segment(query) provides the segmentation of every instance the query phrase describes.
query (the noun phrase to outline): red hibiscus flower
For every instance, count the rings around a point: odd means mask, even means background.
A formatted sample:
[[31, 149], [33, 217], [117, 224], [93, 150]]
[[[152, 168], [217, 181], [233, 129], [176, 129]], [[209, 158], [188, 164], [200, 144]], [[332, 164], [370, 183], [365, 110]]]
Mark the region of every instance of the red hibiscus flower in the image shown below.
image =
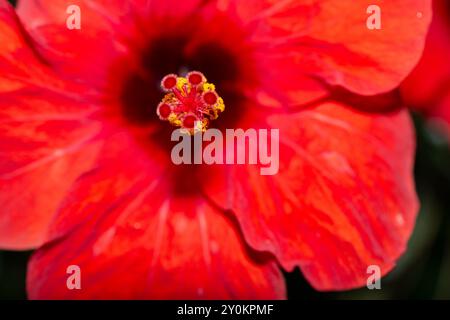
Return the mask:
[[416, 68], [401, 86], [403, 96], [406, 104], [413, 109], [422, 113], [450, 139], [450, 64], [449, 60], [450, 52], [450, 3], [445, 0], [434, 0], [434, 14], [422, 59]]
[[[397, 102], [393, 91], [419, 60], [431, 14], [428, 0], [378, 1], [382, 9], [383, 29], [370, 31], [366, 26], [368, 1], [312, 0], [280, 1], [271, 0], [163, 1], [142, 0], [118, 1], [63, 0], [19, 2], [19, 20], [9, 5], [0, 0], [0, 88], [1, 92], [0, 123], [0, 246], [9, 249], [37, 249], [28, 266], [27, 288], [31, 298], [285, 298], [286, 292], [280, 267], [289, 271], [297, 266], [317, 290], [342, 290], [366, 285], [368, 265], [378, 265], [383, 275], [390, 271], [404, 250], [414, 225], [418, 206], [412, 176], [414, 137], [410, 117], [401, 107], [386, 113], [375, 113]], [[280, 139], [279, 174], [262, 176], [257, 165], [174, 165], [170, 158], [172, 126], [158, 118], [156, 109], [164, 95], [159, 86], [165, 75], [198, 70], [215, 86], [227, 108], [211, 125], [216, 128], [278, 128]], [[81, 30], [66, 29], [67, 7], [74, 4], [81, 8]], [[73, 264], [81, 268], [81, 290], [67, 290], [67, 268]]]

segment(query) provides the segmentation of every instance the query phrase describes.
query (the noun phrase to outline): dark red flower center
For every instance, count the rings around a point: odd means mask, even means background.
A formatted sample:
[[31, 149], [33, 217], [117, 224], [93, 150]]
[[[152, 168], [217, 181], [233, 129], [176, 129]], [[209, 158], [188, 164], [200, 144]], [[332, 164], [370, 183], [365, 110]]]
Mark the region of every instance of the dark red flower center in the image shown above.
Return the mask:
[[[259, 72], [253, 64], [254, 60], [253, 52], [244, 29], [226, 16], [218, 14], [213, 20], [194, 15], [184, 18], [170, 18], [170, 24], [162, 29], [159, 25], [149, 25], [147, 29], [139, 29], [137, 33], [131, 35], [130, 43], [138, 43], [132, 55], [117, 63], [124, 73], [121, 88], [113, 88], [120, 93], [120, 103], [124, 120], [131, 126], [143, 128], [156, 126], [166, 133], [170, 133], [174, 129], [160, 121], [161, 119], [170, 121], [169, 117], [174, 110], [169, 111], [169, 107], [173, 109], [174, 104], [166, 101], [161, 105], [162, 91], [169, 92], [176, 96], [176, 90], [183, 96], [183, 88], [177, 88], [178, 75], [183, 75], [191, 87], [201, 87], [207, 76], [209, 83], [216, 85], [214, 90], [204, 90], [178, 100], [184, 108], [190, 108], [200, 121], [206, 118], [212, 120], [211, 115], [205, 114], [205, 108], [208, 114], [214, 106], [223, 100], [227, 106], [227, 111], [220, 116], [220, 121], [208, 122], [209, 126], [221, 129], [228, 128], [235, 128], [237, 122], [244, 115], [242, 106], [248, 91], [257, 85]], [[114, 67], [111, 71], [111, 78], [119, 78]], [[226, 34], [216, 34], [214, 30], [227, 30]], [[154, 109], [159, 105], [158, 114]], [[195, 97], [192, 102], [188, 100]]]
[[[200, 123], [203, 129], [210, 127], [222, 130], [240, 127], [241, 120], [245, 118], [247, 93], [258, 84], [259, 72], [254, 65], [253, 51], [249, 46], [248, 37], [240, 26], [234, 24], [228, 17], [219, 15], [213, 20], [205, 21], [200, 17], [179, 18], [170, 18], [170, 25], [163, 28], [150, 21], [148, 28], [141, 28], [136, 34], [132, 34], [129, 43], [140, 44], [130, 48], [130, 54], [116, 61], [110, 70], [112, 92], [118, 93], [117, 105], [119, 109], [116, 113], [121, 123], [137, 134], [136, 139], [149, 154], [149, 159], [155, 156], [155, 145], [160, 146], [170, 161], [171, 152], [176, 142], [171, 142], [171, 135], [176, 127], [183, 128], [190, 132], [195, 131], [196, 123]], [[194, 174], [202, 166], [174, 166], [172, 173], [177, 175], [177, 189], [184, 194], [196, 184]], [[226, 34], [209, 34], [215, 30], [228, 30]], [[211, 23], [222, 25], [211, 28]], [[223, 112], [225, 102], [227, 109]], [[212, 121], [220, 115], [220, 119]]]

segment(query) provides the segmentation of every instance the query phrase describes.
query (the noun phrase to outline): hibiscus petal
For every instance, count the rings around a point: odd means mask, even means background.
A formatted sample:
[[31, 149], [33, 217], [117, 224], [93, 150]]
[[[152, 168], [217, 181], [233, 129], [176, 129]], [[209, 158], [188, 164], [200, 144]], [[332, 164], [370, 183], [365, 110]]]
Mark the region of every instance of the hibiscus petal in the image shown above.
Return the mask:
[[[186, 16], [195, 9], [202, 0], [180, 1], [161, 1], [155, 2], [144, 0], [123, 1], [115, 0], [102, 0], [98, 1], [84, 0], [56, 0], [41, 5], [39, 0], [31, 0], [27, 1], [20, 1], [17, 10], [25, 25], [37, 43], [38, 50], [53, 66], [61, 71], [62, 76], [76, 79], [97, 86], [105, 86], [108, 78], [112, 61], [124, 54], [130, 54], [129, 50], [141, 40], [133, 38], [147, 35], [140, 29], [147, 19], [154, 19], [148, 15], [155, 12], [159, 15], [181, 13]], [[69, 30], [66, 25], [66, 21], [69, 16], [66, 12], [70, 5], [76, 5], [80, 7], [81, 17], [81, 30]]]
[[450, 63], [448, 63], [448, 58], [450, 54], [450, 24], [450, 18], [448, 12], [449, 3], [445, 0], [434, 1], [434, 15], [421, 61], [414, 70], [403, 83], [401, 87], [405, 104], [415, 110], [421, 111], [426, 114], [433, 113], [442, 113], [432, 109], [440, 108], [441, 100], [445, 99], [445, 95], [450, 91]]
[[56, 78], [35, 53], [11, 6], [4, 1], [0, 1], [0, 40], [1, 45], [0, 64], [2, 71], [0, 78], [0, 204], [0, 247], [10, 249], [30, 249], [41, 245], [45, 240], [48, 223], [71, 184], [80, 174], [89, 168], [95, 155], [95, 145], [87, 143], [98, 131], [100, 126], [92, 121], [83, 120], [93, 107], [72, 97], [70, 91], [80, 89]]
[[[282, 275], [272, 257], [249, 250], [245, 245], [234, 223], [199, 196], [179, 198], [170, 193], [165, 178], [155, 179], [147, 174], [144, 179], [132, 179], [143, 176], [136, 172], [133, 176], [128, 174], [134, 167], [116, 160], [116, 164], [109, 167], [103, 167], [79, 180], [70, 199], [62, 208], [54, 230], [71, 229], [71, 232], [38, 250], [33, 256], [29, 265], [27, 284], [30, 299], [196, 299], [217, 299], [238, 298], [242, 299], [285, 298], [285, 289]], [[69, 290], [65, 284], [69, 276], [66, 272], [69, 265], [78, 265], [81, 271], [81, 290]], [[68, 221], [71, 215], [78, 217]], [[67, 227], [72, 223], [72, 229]]]
[[226, 204], [224, 208], [232, 210], [239, 221], [246, 239], [253, 248], [272, 252], [288, 271], [299, 265], [314, 287], [320, 290], [348, 289], [364, 285], [368, 276], [366, 270], [369, 265], [378, 265], [384, 275], [391, 269], [404, 250], [413, 228], [418, 207], [412, 173], [414, 150], [414, 139], [411, 121], [405, 111], [383, 115], [363, 114], [336, 103], [329, 103], [297, 113], [270, 116], [266, 127], [278, 128], [280, 132], [280, 169], [278, 174], [271, 176], [261, 176], [258, 166], [244, 165], [227, 166], [226, 170], [219, 167], [209, 167], [203, 174], [210, 182], [205, 191], [218, 205]]
[[[88, 1], [84, 0], [76, 1], [56, 0], [42, 4], [36, 0], [19, 2], [17, 11], [27, 29], [33, 37], [39, 51], [52, 66], [62, 71], [61, 76], [83, 81], [92, 85], [101, 86], [106, 78], [107, 67], [115, 57], [127, 49], [121, 42], [124, 30], [128, 29], [128, 25], [123, 24], [122, 18], [131, 12], [130, 4], [126, 1]], [[71, 5], [76, 5], [80, 6], [81, 22], [81, 30], [70, 30], [67, 26], [67, 20], [70, 15], [66, 12]]]
[[[312, 98], [320, 94], [320, 85], [313, 81], [320, 79], [330, 85], [339, 85], [359, 94], [370, 95], [392, 90], [405, 78], [418, 61], [421, 55], [428, 26], [431, 19], [431, 0], [370, 1], [308, 0], [277, 1], [273, 0], [234, 1], [222, 1], [223, 7], [229, 10], [234, 7], [240, 19], [248, 25], [254, 41], [260, 44], [258, 59], [271, 88], [278, 85], [287, 95], [285, 103], [294, 104], [305, 99], [304, 89], [310, 89]], [[366, 13], [367, 7], [377, 3], [382, 9], [382, 30], [369, 30], [366, 26], [366, 19], [370, 16]], [[307, 87], [304, 78], [309, 78]]]
[[38, 96], [33, 90], [31, 94], [22, 91], [13, 95], [4, 95], [0, 105], [0, 204], [2, 209], [0, 223], [0, 246], [9, 249], [29, 249], [41, 245], [45, 240], [48, 223], [74, 180], [91, 167], [99, 147], [93, 140], [100, 130], [100, 125], [92, 121], [82, 120], [78, 102], [72, 102], [65, 97], [40, 91]]
[[95, 152], [95, 146], [87, 145], [82, 151], [69, 155], [61, 156], [36, 166], [19, 175], [6, 178], [0, 177], [0, 203], [2, 207], [0, 215], [0, 247], [4, 249], [17, 250], [26, 250], [35, 248], [45, 243], [48, 225], [61, 201], [65, 197], [70, 186], [80, 174], [90, 168]]
[[98, 28], [106, 28], [110, 27], [111, 22], [123, 15], [128, 13], [131, 8], [130, 1], [108, 0], [77, 0], [73, 1], [65, 0], [55, 0], [44, 4], [39, 0], [19, 0], [17, 7], [18, 14], [24, 21], [28, 19], [27, 27], [32, 28], [40, 25], [49, 24], [62, 24], [65, 28], [67, 17], [70, 15], [65, 11], [72, 5], [79, 6], [81, 10], [83, 25]]
[[25, 32], [16, 15], [13, 7], [4, 0], [0, 0], [0, 67], [2, 71], [0, 75], [0, 91], [1, 93], [19, 90], [30, 84], [36, 84], [40, 87], [57, 88], [61, 87], [61, 82], [56, 79], [49, 74], [49, 70], [46, 69], [41, 58], [34, 50], [30, 39], [27, 33]]

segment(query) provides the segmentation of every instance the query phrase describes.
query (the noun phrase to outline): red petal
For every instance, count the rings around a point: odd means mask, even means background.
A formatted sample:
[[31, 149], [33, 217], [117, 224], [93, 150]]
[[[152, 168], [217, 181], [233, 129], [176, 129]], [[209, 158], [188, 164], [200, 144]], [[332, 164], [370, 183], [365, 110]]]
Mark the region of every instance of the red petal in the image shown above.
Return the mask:
[[450, 137], [450, 64], [448, 60], [450, 55], [450, 26], [449, 3], [445, 0], [436, 0], [434, 3], [434, 16], [426, 44], [424, 53], [420, 62], [416, 68], [401, 86], [402, 93], [406, 104], [411, 108], [422, 112], [443, 130], [446, 135]]
[[367, 277], [366, 270], [369, 265], [379, 265], [383, 274], [389, 272], [405, 249], [413, 228], [418, 207], [413, 180], [414, 137], [411, 122], [405, 111], [384, 115], [361, 114], [341, 105], [329, 103], [309, 110], [291, 114], [270, 116], [268, 121], [271, 127], [280, 129], [280, 172], [273, 176], [261, 176], [258, 166], [229, 166], [227, 170], [210, 167], [204, 175], [213, 183], [205, 191], [216, 203], [234, 211], [249, 244], [256, 249], [272, 252], [287, 270], [299, 265], [314, 287], [321, 290], [348, 289], [365, 285]]
[[70, 101], [66, 98], [48, 94], [44, 91], [39, 91], [39, 95], [29, 94], [23, 91], [19, 94], [4, 94], [0, 106], [0, 171], [0, 204], [2, 208], [2, 219], [0, 219], [0, 247], [14, 249], [29, 249], [41, 245], [45, 240], [48, 223], [73, 182], [82, 173], [90, 168], [96, 156], [97, 146], [90, 141], [99, 132], [99, 126], [95, 123], [80, 119], [80, 111], [72, 113]]
[[[78, 89], [55, 78], [35, 54], [11, 7], [2, 1], [0, 5], [0, 40], [1, 45], [0, 66], [2, 73], [0, 77], [0, 92], [2, 96], [0, 103], [0, 202], [1, 209], [0, 228], [0, 247], [10, 249], [29, 249], [41, 245], [45, 240], [48, 224], [61, 200], [74, 180], [83, 172], [89, 168], [95, 155], [95, 146], [86, 144], [99, 129], [95, 123], [82, 120], [91, 108], [87, 103], [82, 104], [70, 98], [70, 90]], [[64, 89], [69, 90], [67, 94], [59, 93]]]
[[[224, 299], [235, 298], [244, 299], [285, 298], [285, 290], [282, 276], [274, 261], [246, 248], [234, 223], [199, 197], [178, 198], [169, 193], [164, 179], [147, 178], [136, 182], [126, 180], [139, 175], [130, 176], [125, 172], [131, 170], [117, 165], [101, 169], [80, 180], [73, 192], [71, 198], [61, 210], [62, 219], [58, 219], [63, 225], [67, 223], [66, 218], [73, 214], [78, 217], [76, 226], [72, 232], [37, 251], [30, 261], [27, 284], [30, 299], [175, 299]], [[66, 271], [71, 264], [81, 267], [81, 290], [67, 290], [66, 281], [69, 276]], [[81, 211], [85, 218], [80, 219]]]
[[21, 89], [27, 85], [36, 84], [41, 87], [59, 87], [61, 83], [50, 75], [48, 70], [41, 65], [42, 61], [32, 48], [30, 38], [24, 31], [13, 8], [6, 1], [2, 0], [0, 2], [0, 68], [2, 71], [0, 75], [0, 92], [9, 92]]
[[[258, 60], [268, 80], [273, 82], [268, 88], [279, 85], [281, 90], [289, 94], [285, 103], [296, 104], [305, 99], [305, 88], [311, 90], [310, 96], [318, 96], [321, 88], [318, 84], [314, 86], [313, 81], [320, 79], [331, 85], [339, 85], [360, 94], [371, 95], [392, 90], [404, 79], [418, 61], [421, 55], [428, 26], [431, 19], [431, 0], [415, 0], [385, 1], [380, 4], [382, 12], [382, 30], [369, 30], [366, 26], [366, 19], [370, 16], [365, 12], [369, 6], [374, 4], [372, 0], [354, 1], [336, 1], [330, 0], [296, 1], [255, 0], [251, 1], [229, 1], [236, 9], [240, 18], [250, 25], [253, 41], [260, 45]], [[304, 78], [309, 78], [307, 87]]]
[[23, 22], [27, 28], [33, 30], [45, 25], [56, 25], [61, 27], [61, 32], [68, 29], [66, 23], [67, 19], [70, 15], [67, 11], [69, 7], [75, 5], [80, 7], [81, 17], [81, 31], [72, 30], [72, 35], [78, 32], [104, 31], [110, 34], [115, 32], [114, 28], [127, 15], [132, 15], [134, 10], [139, 6], [144, 10], [147, 0], [134, 0], [130, 1], [112, 0], [98, 0], [94, 1], [86, 0], [57, 0], [49, 1], [44, 4], [39, 0], [18, 0], [17, 11]]
[[[37, 0], [19, 1], [18, 12], [25, 25], [37, 43], [38, 50], [52, 65], [60, 70], [62, 76], [79, 79], [97, 87], [105, 85], [111, 72], [109, 67], [114, 60], [128, 52], [133, 46], [138, 46], [139, 39], [134, 38], [147, 35], [139, 27], [147, 19], [154, 19], [144, 15], [156, 12], [160, 14], [181, 12], [185, 15], [196, 8], [200, 0], [180, 1], [161, 1], [149, 4], [147, 0], [135, 0], [131, 1], [111, 0], [90, 1], [86, 0], [55, 0], [42, 4]], [[81, 13], [81, 30], [69, 30], [66, 25], [66, 21], [69, 16], [66, 11], [70, 5], [79, 5]]]
[[450, 17], [448, 13], [448, 0], [436, 0], [434, 3], [434, 15], [422, 58], [420, 62], [411, 74], [402, 85], [402, 90], [406, 103], [410, 106], [417, 109], [423, 109], [432, 108], [437, 105], [436, 100], [441, 99], [444, 94], [450, 91], [450, 64], [447, 59], [450, 55], [450, 41], [447, 40], [450, 38]]
[[[19, 15], [36, 42], [38, 50], [53, 67], [58, 68], [63, 76], [70, 78], [79, 78], [93, 85], [99, 86], [104, 84], [107, 74], [108, 66], [114, 58], [126, 48], [121, 42], [120, 35], [130, 26], [121, 23], [123, 16], [130, 13], [131, 7], [127, 1], [88, 1], [82, 0], [74, 1], [58, 0], [47, 2], [43, 4], [36, 0], [20, 1], [17, 10]], [[70, 5], [79, 5], [81, 14], [81, 30], [68, 30], [66, 23], [69, 15], [66, 11]]]

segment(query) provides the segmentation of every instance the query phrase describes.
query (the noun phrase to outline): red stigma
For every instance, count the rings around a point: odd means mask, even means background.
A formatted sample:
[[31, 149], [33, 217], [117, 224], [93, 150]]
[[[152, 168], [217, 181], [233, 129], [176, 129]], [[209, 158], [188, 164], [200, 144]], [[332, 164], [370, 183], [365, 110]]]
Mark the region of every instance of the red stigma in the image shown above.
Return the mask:
[[187, 77], [188, 80], [191, 85], [196, 86], [200, 85], [205, 82], [205, 80], [204, 75], [199, 72], [194, 72], [196, 71], [189, 73]]
[[203, 99], [206, 104], [209, 105], [215, 105], [213, 104], [217, 103], [218, 97], [216, 93], [214, 92], [205, 92], [203, 95]]
[[163, 90], [168, 91], [172, 90], [176, 85], [177, 83], [177, 76], [173, 74], [170, 74], [163, 78], [161, 85], [163, 89]]
[[183, 120], [183, 127], [184, 127], [188, 129], [193, 129], [195, 125], [195, 122], [198, 121], [197, 117], [194, 115], [187, 115]]
[[161, 103], [158, 107], [157, 112], [161, 120], [162, 119], [166, 120], [170, 115], [172, 111], [170, 106], [169, 105], [165, 103]]

